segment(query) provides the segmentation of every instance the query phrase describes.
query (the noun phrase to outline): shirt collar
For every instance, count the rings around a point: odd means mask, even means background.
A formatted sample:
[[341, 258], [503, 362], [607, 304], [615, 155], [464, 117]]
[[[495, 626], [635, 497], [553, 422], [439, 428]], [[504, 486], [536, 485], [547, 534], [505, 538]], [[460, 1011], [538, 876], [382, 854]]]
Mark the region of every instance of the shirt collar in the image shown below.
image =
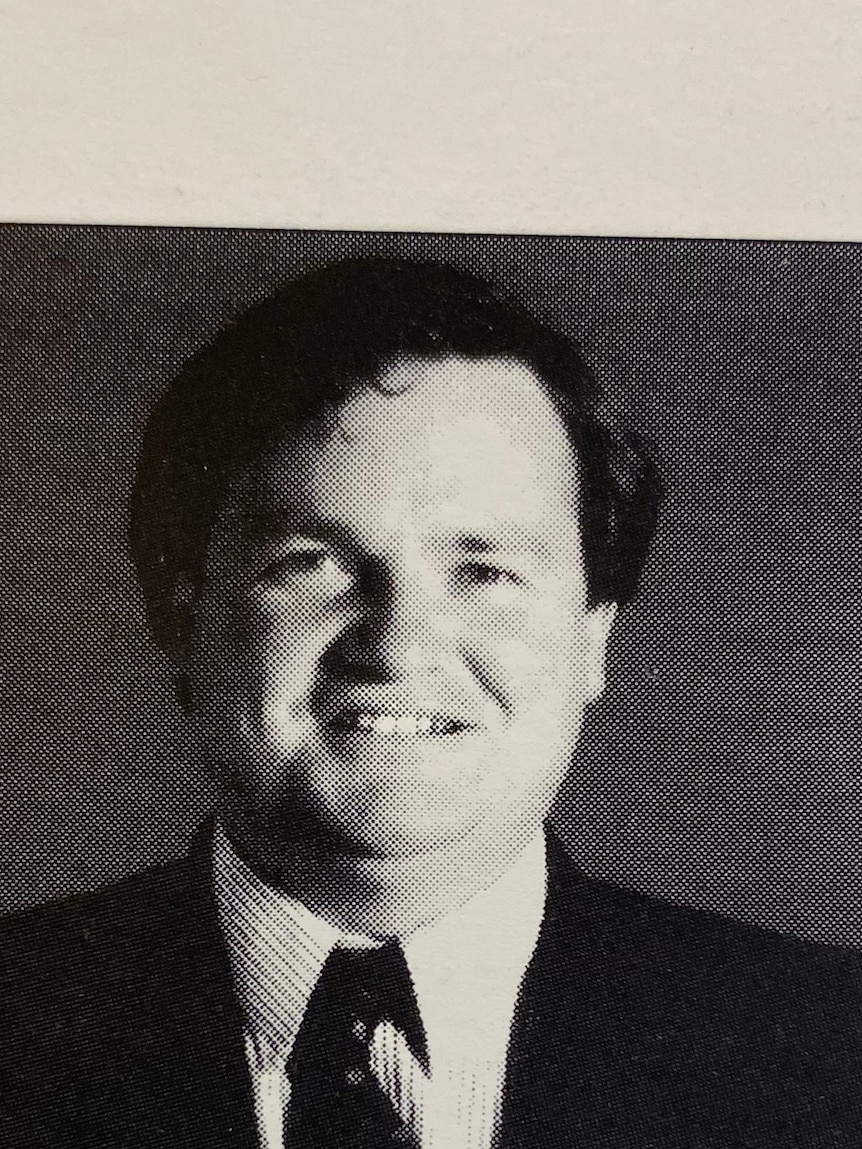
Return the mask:
[[[428, 1039], [432, 1063], [453, 1066], [464, 1060], [499, 1060], [501, 1047], [504, 1054], [517, 991], [538, 937], [545, 900], [545, 846], [540, 832], [497, 881], [454, 910], [401, 939]], [[379, 944], [364, 935], [346, 934], [296, 900], [262, 881], [238, 856], [221, 826], [216, 827], [213, 842], [213, 871], [216, 903], [238, 994], [245, 1015], [248, 1034], [260, 1059], [284, 1058], [290, 1053], [312, 991], [335, 944], [359, 947]]]

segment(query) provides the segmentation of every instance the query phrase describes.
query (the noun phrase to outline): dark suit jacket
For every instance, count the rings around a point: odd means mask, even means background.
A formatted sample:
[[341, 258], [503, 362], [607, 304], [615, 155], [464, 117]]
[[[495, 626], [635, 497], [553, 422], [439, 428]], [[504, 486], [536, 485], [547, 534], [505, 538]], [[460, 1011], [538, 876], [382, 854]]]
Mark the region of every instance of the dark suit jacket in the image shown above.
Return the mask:
[[[689, 1147], [862, 1147], [862, 956], [847, 950], [812, 945], [613, 887], [581, 875], [554, 838], [549, 839], [549, 898], [539, 943], [524, 982], [512, 1034], [504, 1106], [504, 1149], [685, 1149]], [[257, 1149], [238, 1008], [214, 911], [205, 842], [183, 860], [130, 878], [115, 887], [7, 918], [0, 925], [0, 1141], [4, 1148], [128, 1149]]]

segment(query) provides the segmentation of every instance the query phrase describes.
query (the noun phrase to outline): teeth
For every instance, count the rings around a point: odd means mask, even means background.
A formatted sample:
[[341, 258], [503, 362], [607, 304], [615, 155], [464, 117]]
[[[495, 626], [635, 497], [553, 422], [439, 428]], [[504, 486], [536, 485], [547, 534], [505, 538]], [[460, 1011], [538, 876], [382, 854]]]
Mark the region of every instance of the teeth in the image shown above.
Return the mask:
[[365, 733], [377, 736], [398, 736], [405, 737], [427, 735], [439, 735], [457, 732], [462, 728], [461, 724], [446, 716], [361, 712], [354, 712], [337, 717], [334, 724], [344, 730]]

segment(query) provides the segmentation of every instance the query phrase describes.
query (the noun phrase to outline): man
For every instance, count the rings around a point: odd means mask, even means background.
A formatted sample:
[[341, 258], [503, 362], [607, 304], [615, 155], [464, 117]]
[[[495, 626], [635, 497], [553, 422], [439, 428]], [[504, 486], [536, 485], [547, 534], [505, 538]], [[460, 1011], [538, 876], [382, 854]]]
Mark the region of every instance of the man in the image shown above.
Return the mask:
[[131, 545], [154, 636], [174, 664], [180, 700], [220, 788], [219, 812], [184, 859], [101, 891], [8, 919], [1, 932], [0, 1096], [4, 1146], [461, 1147], [862, 1146], [862, 972], [858, 958], [612, 888], [582, 876], [543, 822], [575, 748], [586, 707], [602, 692], [605, 649], [617, 610], [633, 596], [658, 512], [656, 473], [634, 440], [616, 438], [598, 419], [596, 385], [575, 349], [516, 304], [472, 277], [440, 266], [374, 260], [344, 262], [287, 286], [234, 323], [187, 365], [152, 411], [132, 499]]

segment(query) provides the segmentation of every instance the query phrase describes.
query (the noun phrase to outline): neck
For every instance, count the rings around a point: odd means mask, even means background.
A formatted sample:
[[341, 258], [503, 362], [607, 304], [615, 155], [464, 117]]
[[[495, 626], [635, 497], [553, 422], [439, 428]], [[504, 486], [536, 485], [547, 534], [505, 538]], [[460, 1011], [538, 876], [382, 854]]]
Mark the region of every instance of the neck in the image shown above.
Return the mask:
[[319, 841], [310, 843], [307, 837], [289, 836], [274, 846], [272, 838], [236, 820], [224, 818], [225, 829], [239, 854], [265, 881], [298, 900], [342, 930], [379, 937], [402, 937], [457, 908], [501, 877], [527, 849], [541, 844], [542, 824], [540, 819], [521, 819], [504, 827], [479, 825], [468, 834], [435, 849], [407, 855], [379, 857], [360, 856]]

